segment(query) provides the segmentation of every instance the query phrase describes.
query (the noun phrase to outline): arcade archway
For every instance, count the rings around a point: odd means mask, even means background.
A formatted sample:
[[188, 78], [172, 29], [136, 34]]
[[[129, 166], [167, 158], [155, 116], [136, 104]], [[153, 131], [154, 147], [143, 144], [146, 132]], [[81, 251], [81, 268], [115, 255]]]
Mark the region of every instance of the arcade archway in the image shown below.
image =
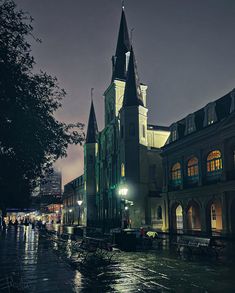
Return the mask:
[[172, 211], [172, 226], [174, 230], [179, 231], [177, 230], [182, 230], [183, 228], [183, 209], [181, 204], [177, 203], [174, 206], [173, 204]]
[[198, 203], [194, 201], [193, 201], [189, 203], [187, 211], [187, 228], [188, 230], [199, 231], [201, 230], [201, 226], [200, 211], [200, 207]]

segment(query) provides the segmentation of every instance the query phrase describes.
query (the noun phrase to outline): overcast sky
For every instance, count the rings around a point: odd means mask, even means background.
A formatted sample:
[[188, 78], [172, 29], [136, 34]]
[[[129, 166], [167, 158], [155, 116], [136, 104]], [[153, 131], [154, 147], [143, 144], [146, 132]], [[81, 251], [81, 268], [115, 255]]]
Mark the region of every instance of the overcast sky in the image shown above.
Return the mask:
[[[235, 87], [235, 0], [125, 0], [125, 11], [129, 28], [134, 28], [133, 43], [141, 82], [148, 84], [148, 92], [147, 103], [149, 110], [149, 123], [167, 126], [210, 102], [220, 97]], [[37, 63], [36, 70], [41, 69], [58, 78], [61, 86], [66, 90], [67, 96], [63, 103], [63, 109], [56, 114], [58, 118], [67, 122], [83, 122], [87, 124], [90, 105], [90, 87], [95, 88], [94, 95], [94, 101], [99, 130], [103, 128], [104, 123], [103, 98], [103, 93], [109, 85], [111, 77], [111, 57], [115, 51], [121, 12], [121, 0], [15, 0], [19, 7], [29, 12], [34, 19], [34, 34], [42, 40], [41, 44], [31, 41], [33, 53]], [[65, 183], [83, 173], [83, 151], [81, 146], [74, 146], [69, 148], [68, 157], [60, 162], [63, 174], [63, 182]]]

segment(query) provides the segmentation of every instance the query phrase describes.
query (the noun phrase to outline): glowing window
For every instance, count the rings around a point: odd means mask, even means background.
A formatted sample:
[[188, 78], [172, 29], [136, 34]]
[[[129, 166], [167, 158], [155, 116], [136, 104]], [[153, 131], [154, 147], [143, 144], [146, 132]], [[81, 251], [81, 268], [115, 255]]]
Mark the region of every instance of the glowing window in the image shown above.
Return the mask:
[[121, 177], [125, 177], [125, 167], [123, 163], [121, 165]]
[[198, 159], [195, 157], [191, 158], [188, 162], [187, 167], [187, 172], [188, 180], [191, 181], [197, 181], [198, 179], [198, 173], [199, 175], [198, 166]]
[[213, 175], [220, 174], [222, 171], [222, 161], [221, 152], [219, 150], [215, 150], [211, 152], [210, 152], [208, 156], [207, 157], [207, 174], [209, 175]]
[[181, 171], [181, 166], [179, 162], [178, 162], [172, 166], [171, 172], [171, 176], [172, 184], [176, 186], [176, 185], [180, 185], [182, 180]]

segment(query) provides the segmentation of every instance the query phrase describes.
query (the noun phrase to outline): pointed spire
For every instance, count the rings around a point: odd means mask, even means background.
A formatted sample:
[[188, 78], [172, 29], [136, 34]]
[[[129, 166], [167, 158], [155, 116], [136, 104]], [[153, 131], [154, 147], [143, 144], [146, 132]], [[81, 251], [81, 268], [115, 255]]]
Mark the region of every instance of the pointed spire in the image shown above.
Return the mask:
[[91, 105], [89, 118], [87, 131], [86, 142], [87, 143], [96, 143], [97, 141], [98, 128], [96, 118], [93, 102], [94, 101], [91, 101]]
[[140, 84], [137, 72], [137, 68], [133, 49], [131, 46], [130, 56], [129, 60], [127, 76], [125, 90], [124, 94], [123, 107], [130, 106], [140, 106], [138, 105], [144, 106], [143, 101], [143, 99], [141, 91]]
[[126, 76], [126, 53], [130, 51], [131, 44], [130, 41], [129, 36], [126, 19], [124, 9], [124, 5], [122, 8], [122, 12], [120, 25], [119, 30], [118, 39], [115, 56], [113, 56], [113, 69], [112, 82], [115, 78], [120, 79], [125, 80]]

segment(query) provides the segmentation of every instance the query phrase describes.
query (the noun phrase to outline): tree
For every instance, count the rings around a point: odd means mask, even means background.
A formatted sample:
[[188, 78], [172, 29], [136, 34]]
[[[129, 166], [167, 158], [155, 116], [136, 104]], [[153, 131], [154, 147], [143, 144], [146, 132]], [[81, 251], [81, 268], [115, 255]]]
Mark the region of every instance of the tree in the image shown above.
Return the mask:
[[69, 144], [81, 144], [84, 138], [83, 127], [82, 123], [70, 124], [68, 125], [55, 119], [54, 115], [55, 111], [61, 107], [61, 101], [65, 95], [65, 91], [59, 87], [57, 79], [44, 72], [33, 73], [35, 62], [31, 52], [31, 47], [28, 40], [33, 37], [32, 33], [33, 29], [32, 25], [33, 19], [26, 13], [21, 10], [17, 10], [16, 5], [13, 0], [0, 0], [0, 208], [24, 206], [28, 203], [28, 199], [36, 181], [46, 171], [51, 168], [53, 162], [59, 158], [66, 156], [66, 151]]

